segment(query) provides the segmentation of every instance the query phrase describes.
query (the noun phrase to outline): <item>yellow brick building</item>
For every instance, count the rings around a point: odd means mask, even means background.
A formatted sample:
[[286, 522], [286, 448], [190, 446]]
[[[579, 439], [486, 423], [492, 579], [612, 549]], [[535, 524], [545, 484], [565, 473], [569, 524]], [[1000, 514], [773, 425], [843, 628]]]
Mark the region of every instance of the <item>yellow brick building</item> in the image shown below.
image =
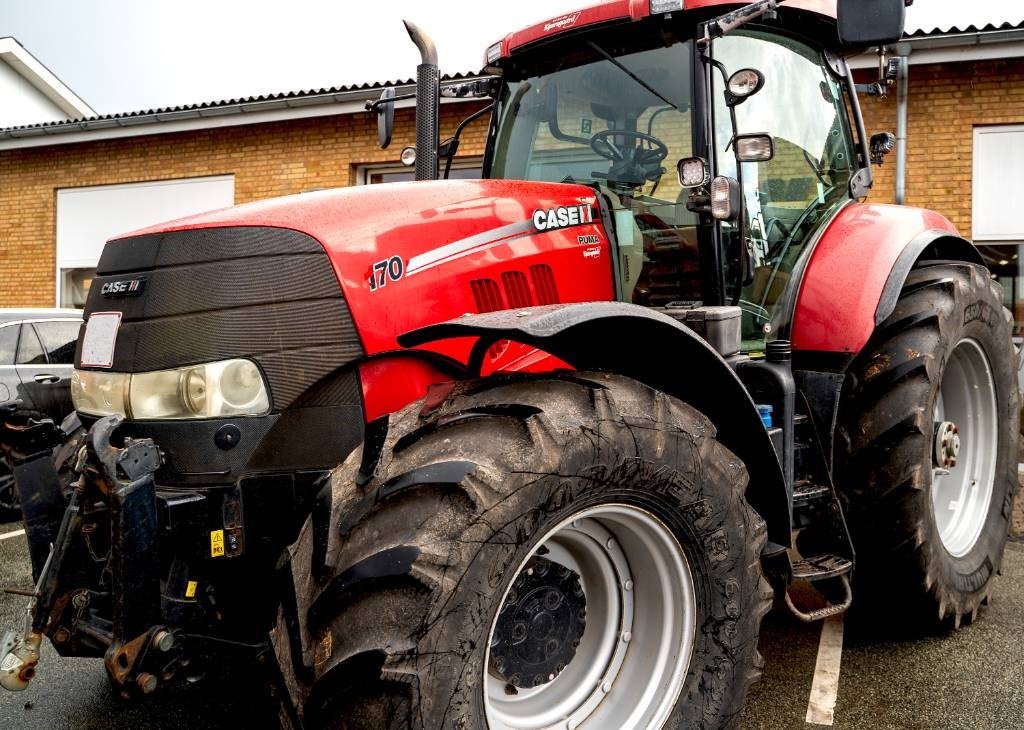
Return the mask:
[[[81, 121], [0, 129], [0, 306], [79, 305], [104, 237], [181, 214], [159, 214], [167, 200], [183, 201], [206, 184], [215, 194], [197, 197], [194, 206], [211, 199], [217, 207], [323, 188], [386, 181], [408, 173], [397, 161], [401, 148], [414, 142], [414, 112], [409, 102], [397, 110], [394, 141], [387, 151], [376, 145], [376, 116], [363, 110], [365, 102], [379, 96], [379, 87], [361, 86], [94, 118]], [[1024, 24], [1020, 27], [917, 32], [901, 50], [909, 53], [906, 203], [942, 211], [968, 238], [977, 237], [1007, 289], [1007, 301], [1024, 323], [1024, 284], [1017, 274], [1018, 244], [1024, 244], [1024, 221], [1014, 214], [1017, 187], [1024, 191]], [[868, 133], [895, 129], [898, 96], [894, 88], [887, 99], [862, 98]], [[466, 130], [457, 166], [474, 175], [481, 162], [488, 121], [481, 119]], [[895, 198], [895, 153], [877, 171], [872, 200], [889, 203]], [[442, 138], [451, 134], [457, 123], [483, 104], [479, 100], [443, 104]], [[153, 218], [114, 230], [106, 206], [116, 202], [142, 215], [154, 199]], [[858, 80], [867, 81], [875, 78], [870, 57], [859, 64]], [[978, 225], [978, 211], [994, 220]]]

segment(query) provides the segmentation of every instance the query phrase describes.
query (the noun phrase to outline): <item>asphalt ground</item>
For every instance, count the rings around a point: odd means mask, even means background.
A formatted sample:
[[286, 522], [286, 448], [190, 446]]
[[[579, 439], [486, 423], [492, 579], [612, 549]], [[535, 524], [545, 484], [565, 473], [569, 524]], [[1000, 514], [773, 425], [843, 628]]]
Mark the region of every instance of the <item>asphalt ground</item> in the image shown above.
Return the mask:
[[[840, 729], [1024, 729], [1024, 543], [1010, 543], [992, 599], [974, 624], [948, 635], [892, 640], [874, 626], [845, 626], [834, 727]], [[140, 701], [123, 703], [110, 691], [100, 660], [59, 658], [46, 641], [37, 677], [24, 693], [0, 693], [0, 728], [52, 730], [74, 728], [122, 730], [142, 728], [272, 728], [277, 726], [268, 697], [247, 667], [230, 667], [198, 684], [180, 684]], [[822, 727], [805, 723], [822, 625], [806, 625], [777, 609], [766, 618], [760, 647], [767, 661], [763, 681], [752, 690], [742, 720], [742, 728], [772, 730]], [[31, 584], [26, 544], [23, 535], [0, 540], [0, 585], [26, 588]], [[0, 629], [23, 625], [25, 598], [0, 594]], [[0, 536], [21, 528], [15, 524], [0, 524]]]

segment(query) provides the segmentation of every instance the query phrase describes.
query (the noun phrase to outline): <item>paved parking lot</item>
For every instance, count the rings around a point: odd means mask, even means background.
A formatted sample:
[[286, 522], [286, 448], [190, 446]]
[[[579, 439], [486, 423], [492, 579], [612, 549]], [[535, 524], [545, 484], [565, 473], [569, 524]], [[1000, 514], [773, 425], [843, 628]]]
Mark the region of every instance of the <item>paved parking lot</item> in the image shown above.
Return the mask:
[[[1012, 542], [993, 599], [976, 624], [951, 635], [894, 642], [880, 637], [871, 627], [845, 626], [834, 727], [841, 729], [1024, 728], [1024, 544]], [[0, 693], [0, 728], [55, 730], [64, 728], [107, 729], [162, 728], [276, 727], [272, 711], [259, 686], [248, 682], [244, 671], [233, 668], [220, 677], [195, 685], [182, 685], [138, 703], [122, 704], [109, 692], [99, 660], [61, 659], [47, 645], [36, 681], [22, 694]], [[741, 724], [748, 729], [815, 728], [805, 722], [822, 626], [803, 625], [777, 610], [767, 617], [761, 641], [767, 664], [764, 679], [753, 691]], [[30, 581], [26, 545], [21, 535], [0, 540], [0, 584], [27, 587]], [[9, 627], [19, 622], [25, 598], [0, 595], [0, 626]], [[0, 525], [0, 537], [20, 528], [18, 524]]]

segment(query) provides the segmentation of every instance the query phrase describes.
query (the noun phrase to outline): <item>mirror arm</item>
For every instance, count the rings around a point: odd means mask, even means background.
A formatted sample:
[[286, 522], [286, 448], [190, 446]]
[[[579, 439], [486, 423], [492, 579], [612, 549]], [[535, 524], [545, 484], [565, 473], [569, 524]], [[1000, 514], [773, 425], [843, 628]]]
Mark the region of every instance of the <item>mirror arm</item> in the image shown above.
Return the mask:
[[407, 94], [393, 97], [389, 99], [379, 99], [375, 101], [367, 101], [365, 104], [365, 110], [373, 112], [379, 111], [381, 107], [402, 100], [414, 99], [417, 95], [414, 93]]
[[472, 114], [461, 122], [456, 129], [452, 137], [441, 145], [440, 155], [446, 158], [446, 164], [442, 179], [448, 179], [450, 172], [453, 160], [457, 152], [460, 142], [460, 138], [465, 128], [474, 121], [494, 110], [495, 104], [491, 103]]
[[709, 45], [713, 40], [720, 38], [749, 22], [765, 15], [773, 16], [777, 9], [778, 5], [782, 0], [759, 0], [759, 1], [712, 19], [701, 26], [702, 35], [697, 42], [702, 47]]

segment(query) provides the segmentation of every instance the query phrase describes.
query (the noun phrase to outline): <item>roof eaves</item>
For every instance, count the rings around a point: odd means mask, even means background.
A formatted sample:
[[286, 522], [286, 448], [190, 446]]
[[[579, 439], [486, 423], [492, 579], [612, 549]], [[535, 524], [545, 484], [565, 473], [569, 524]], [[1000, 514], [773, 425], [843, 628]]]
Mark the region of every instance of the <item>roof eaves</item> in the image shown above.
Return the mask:
[[[286, 109], [297, 109], [359, 100], [369, 93], [388, 86], [412, 87], [416, 81], [408, 79], [325, 88], [283, 92], [184, 105], [102, 115], [6, 128], [0, 128], [0, 140], [121, 127], [136, 127], [141, 125], [179, 121], [185, 119], [205, 118]], [[442, 81], [450, 82], [479, 77], [481, 72], [461, 72], [443, 76]]]

